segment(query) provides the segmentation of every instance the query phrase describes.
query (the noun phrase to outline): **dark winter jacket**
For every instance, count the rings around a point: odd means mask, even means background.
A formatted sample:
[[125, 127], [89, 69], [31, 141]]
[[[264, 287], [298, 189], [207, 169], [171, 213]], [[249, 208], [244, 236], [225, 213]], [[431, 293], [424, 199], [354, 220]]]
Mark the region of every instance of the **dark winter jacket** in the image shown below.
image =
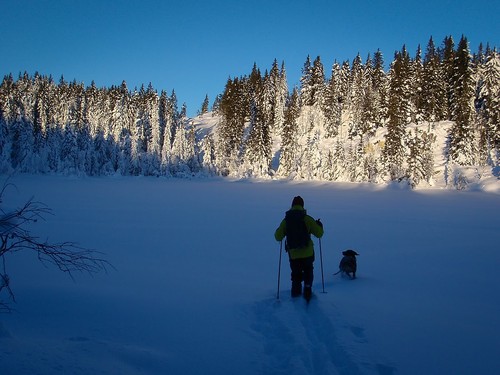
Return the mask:
[[[313, 235], [318, 238], [322, 237], [324, 232], [323, 227], [317, 223], [315, 219], [308, 215], [305, 209], [299, 205], [295, 205], [297, 206], [292, 206], [291, 210], [302, 210], [304, 213], [304, 222], [307, 229], [308, 233]], [[288, 248], [287, 250], [291, 259], [298, 259], [310, 257], [314, 256], [314, 246], [313, 242], [310, 238], [307, 242], [306, 246], [299, 248]], [[282, 241], [286, 237], [287, 233], [287, 226], [286, 221], [284, 218], [275, 232], [275, 239], [278, 241]]]

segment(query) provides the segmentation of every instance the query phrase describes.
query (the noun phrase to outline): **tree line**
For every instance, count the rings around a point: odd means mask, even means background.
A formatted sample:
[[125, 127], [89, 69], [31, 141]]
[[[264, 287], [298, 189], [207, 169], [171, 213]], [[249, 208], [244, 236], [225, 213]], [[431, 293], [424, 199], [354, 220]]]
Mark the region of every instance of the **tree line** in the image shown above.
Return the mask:
[[[463, 36], [456, 47], [451, 35], [438, 48], [431, 37], [424, 54], [419, 46], [413, 59], [405, 47], [396, 52], [387, 73], [382, 53], [378, 50], [363, 62], [359, 55], [351, 62], [334, 63], [328, 78], [319, 55], [313, 62], [308, 56], [303, 68], [299, 87], [294, 87], [290, 95], [285, 85], [286, 77], [284, 66], [279, 70], [276, 60], [269, 73], [262, 75], [255, 65], [250, 75], [229, 79], [216, 109], [221, 117], [214, 149], [216, 158], [210, 161], [226, 174], [257, 175], [275, 174], [282, 178], [358, 181], [381, 181], [406, 179], [414, 185], [432, 180], [434, 172], [433, 148], [436, 128], [452, 121], [448, 137], [446, 161], [452, 165], [491, 165], [498, 162], [500, 139], [500, 59], [497, 50], [480, 45], [476, 54], [471, 54], [467, 39]], [[374, 144], [375, 135], [382, 130], [385, 136]]]
[[57, 85], [52, 78], [36, 74], [32, 78], [26, 73], [14, 81], [12, 75], [5, 76], [0, 87], [0, 139], [1, 169], [7, 171], [13, 168], [21, 172], [80, 174], [95, 176], [119, 173], [123, 175], [166, 175], [192, 168], [191, 162], [196, 158], [194, 154], [194, 139], [182, 124], [185, 118], [185, 105], [179, 112], [175, 90], [170, 96], [163, 91], [158, 95], [151, 85], [130, 92], [125, 81], [121, 85], [108, 88], [97, 88], [93, 82], [87, 89], [82, 83], [65, 81], [63, 76]]
[[[472, 55], [466, 36], [462, 36], [458, 44], [449, 35], [438, 47], [431, 37], [424, 52], [418, 47], [413, 58], [404, 46], [396, 53], [386, 72], [383, 54], [378, 50], [364, 60], [358, 55], [352, 61], [334, 62], [328, 77], [320, 57], [305, 59], [299, 86], [288, 89], [285, 64], [274, 61], [269, 71], [262, 73], [255, 63], [249, 75], [228, 78], [223, 92], [215, 98], [211, 109], [217, 123], [214, 131], [199, 137], [187, 116], [185, 105], [179, 111], [176, 94], [157, 93], [151, 85], [130, 91], [124, 81], [120, 87], [98, 88], [92, 83], [88, 88], [76, 82], [68, 83], [63, 78], [56, 84], [51, 77], [22, 75], [15, 81], [11, 75], [6, 76], [0, 86], [0, 169], [34, 173], [64, 173], [94, 175], [110, 174], [183, 176], [203, 173], [247, 177], [266, 177], [374, 182], [406, 179], [414, 185], [432, 180], [434, 171], [433, 149], [436, 129], [450, 121], [446, 158], [448, 164], [459, 165], [498, 165], [500, 141], [500, 57], [496, 49], [481, 45]], [[208, 113], [209, 101], [205, 97], [200, 114]], [[383, 140], [376, 137], [382, 130]]]

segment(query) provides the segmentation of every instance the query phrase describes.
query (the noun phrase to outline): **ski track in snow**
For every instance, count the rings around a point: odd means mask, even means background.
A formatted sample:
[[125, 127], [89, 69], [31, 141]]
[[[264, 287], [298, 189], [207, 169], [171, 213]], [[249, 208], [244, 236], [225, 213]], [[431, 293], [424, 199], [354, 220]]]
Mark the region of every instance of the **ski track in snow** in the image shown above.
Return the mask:
[[[302, 298], [277, 300], [264, 300], [253, 305], [254, 323], [253, 329], [263, 346], [264, 355], [261, 372], [263, 374], [320, 374], [363, 375], [367, 374], [390, 375], [395, 374], [395, 368], [389, 365], [384, 364], [358, 353], [370, 348], [362, 327], [352, 326], [342, 321], [338, 314], [329, 314], [319, 305], [318, 297], [314, 296], [310, 303], [306, 304]], [[359, 345], [352, 348], [342, 341], [341, 335], [351, 335], [351, 346], [353, 341]]]

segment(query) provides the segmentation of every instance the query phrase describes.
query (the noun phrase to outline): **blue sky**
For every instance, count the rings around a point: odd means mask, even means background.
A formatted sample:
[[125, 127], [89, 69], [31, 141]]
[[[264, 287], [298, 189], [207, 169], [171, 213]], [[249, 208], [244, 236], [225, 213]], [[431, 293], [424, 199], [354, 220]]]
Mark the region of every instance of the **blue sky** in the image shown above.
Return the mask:
[[307, 56], [320, 56], [328, 76], [334, 61], [352, 60], [359, 52], [364, 61], [368, 54], [380, 49], [387, 64], [404, 43], [413, 56], [419, 43], [424, 50], [431, 35], [439, 46], [446, 35], [452, 35], [457, 44], [463, 33], [468, 39], [473, 53], [481, 42], [500, 47], [500, 27], [498, 21], [500, 1], [484, 0], [480, 2], [459, 0], [439, 1], [422, 0], [354, 1], [318, 0], [254, 0], [250, 1], [152, 0], [84, 0], [0, 0], [0, 75], [12, 73], [16, 79], [20, 72], [50, 74], [58, 81], [62, 74], [68, 82], [74, 80], [89, 85], [93, 79], [98, 87], [118, 85], [125, 79], [130, 90], [151, 83], [156, 90], [175, 91], [180, 105], [186, 102], [189, 115], [196, 115], [207, 93], [212, 104], [214, 97], [223, 91], [227, 78], [249, 74], [255, 61], [262, 72], [269, 70], [274, 59], [284, 61], [290, 89], [299, 82], [302, 68]]

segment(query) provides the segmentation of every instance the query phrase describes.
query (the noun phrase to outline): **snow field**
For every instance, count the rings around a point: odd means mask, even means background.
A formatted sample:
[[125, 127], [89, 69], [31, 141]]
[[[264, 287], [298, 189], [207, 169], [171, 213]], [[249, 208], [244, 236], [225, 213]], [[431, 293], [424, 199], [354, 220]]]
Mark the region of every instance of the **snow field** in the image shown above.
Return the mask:
[[[498, 355], [500, 320], [500, 293], [498, 212], [500, 195], [478, 191], [428, 190], [413, 191], [389, 186], [363, 184], [238, 181], [211, 179], [190, 181], [158, 178], [75, 178], [20, 175], [11, 180], [18, 188], [8, 192], [8, 206], [15, 206], [32, 196], [49, 206], [55, 213], [33, 227], [33, 231], [53, 241], [69, 240], [104, 253], [115, 268], [93, 277], [77, 274], [74, 281], [51, 266], [43, 267], [31, 253], [15, 253], [6, 259], [17, 302], [13, 314], [0, 316], [0, 360], [2, 374], [227, 374], [494, 374], [500, 371]], [[315, 239], [316, 250], [314, 298], [308, 307], [302, 299], [291, 300], [287, 259], [283, 252], [280, 301], [276, 300], [279, 245], [272, 236], [295, 194], [303, 195], [309, 214], [325, 223], [325, 234], [321, 242], [326, 293], [322, 293], [319, 244]], [[353, 281], [334, 276], [343, 249], [352, 248], [360, 253], [358, 279]]]

